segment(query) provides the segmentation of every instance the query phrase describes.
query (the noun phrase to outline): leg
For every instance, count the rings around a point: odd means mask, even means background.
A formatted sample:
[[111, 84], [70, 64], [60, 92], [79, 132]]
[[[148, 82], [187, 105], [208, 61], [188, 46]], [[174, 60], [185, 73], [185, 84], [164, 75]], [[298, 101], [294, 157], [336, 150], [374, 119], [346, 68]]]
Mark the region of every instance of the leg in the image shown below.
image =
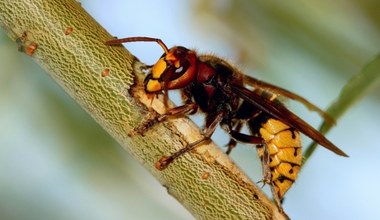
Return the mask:
[[247, 143], [256, 144], [257, 144], [257, 147], [262, 165], [263, 179], [258, 182], [263, 182], [263, 186], [264, 188], [265, 184], [269, 184], [270, 186], [273, 197], [274, 200], [281, 213], [284, 213], [283, 209], [281, 205], [281, 200], [277, 192], [276, 192], [274, 184], [272, 180], [272, 173], [270, 167], [270, 155], [269, 150], [263, 138], [245, 134], [239, 132], [238, 128], [240, 127], [238, 125], [236, 130], [230, 130], [229, 133], [233, 139], [239, 141]]
[[[230, 137], [230, 141], [227, 144], [227, 149], [226, 154], [229, 155], [233, 148], [235, 148], [237, 144], [237, 141], [235, 139], [231, 138]], [[234, 130], [237, 132], [240, 132], [241, 129], [243, 124], [240, 122], [239, 121], [237, 125], [236, 125]]]
[[231, 138], [227, 144], [227, 146], [226, 144], [227, 149], [225, 153], [228, 155], [231, 153], [232, 149], [234, 149], [236, 147], [237, 143], [234, 139]]
[[233, 129], [228, 128], [228, 126], [223, 126], [224, 130], [231, 136], [231, 138], [228, 144], [227, 143], [228, 149], [226, 152], [228, 154], [230, 153], [232, 149], [236, 146], [237, 142], [235, 141], [239, 141], [245, 143], [257, 144], [261, 144], [263, 143], [263, 139], [260, 137], [244, 134], [240, 132], [241, 129], [243, 125], [241, 122], [238, 122], [235, 129], [231, 130]]
[[263, 144], [257, 145], [258, 152], [262, 152], [260, 153], [259, 154], [260, 160], [262, 165], [263, 179], [260, 181], [258, 181], [263, 183], [263, 186], [265, 186], [265, 184], [271, 184], [272, 182], [272, 175], [269, 164], [270, 164], [270, 156], [268, 148], [266, 144], [264, 142]]
[[274, 183], [273, 183], [272, 179], [272, 175], [270, 167], [270, 156], [268, 148], [266, 144], [262, 138], [244, 134], [241, 133], [236, 130], [231, 130], [230, 133], [231, 137], [236, 140], [239, 141], [248, 143], [257, 144], [257, 148], [261, 151], [262, 151], [262, 155], [260, 155], [260, 159], [262, 164], [263, 179], [259, 182], [263, 182], [263, 186], [264, 188], [265, 184], [269, 184], [270, 186], [273, 197], [274, 200], [281, 213], [284, 213], [283, 209], [281, 205], [281, 201], [275, 189]]
[[274, 182], [272, 178], [272, 174], [270, 166], [270, 155], [269, 150], [266, 144], [256, 146], [259, 148], [263, 148], [262, 150], [263, 152], [260, 158], [261, 160], [263, 172], [263, 179], [259, 182], [263, 182], [263, 187], [265, 184], [269, 184], [273, 198], [278, 208], [281, 213], [284, 213], [281, 203], [281, 200], [279, 195], [275, 188]]
[[273, 183], [272, 181], [270, 185], [271, 187], [271, 191], [273, 196], [273, 200], [274, 200], [278, 208], [281, 213], [284, 213], [284, 211], [281, 204], [282, 202], [282, 201], [279, 197], [277, 193], [273, 184]]
[[155, 117], [144, 122], [134, 129], [134, 131], [142, 135], [151, 127], [156, 124], [164, 121], [169, 117], [182, 117], [186, 115], [190, 114], [196, 111], [198, 108], [197, 104], [193, 103], [189, 103], [184, 105], [172, 108], [167, 110], [165, 114], [161, 115], [156, 115]]
[[244, 143], [259, 144], [263, 144], [263, 138], [254, 136], [241, 133], [235, 130], [231, 130], [228, 132], [231, 137], [236, 140]]
[[156, 163], [155, 167], [159, 170], [163, 170], [172, 162], [177, 158], [184, 154], [184, 153], [188, 152], [192, 150], [197, 146], [202, 143], [209, 140], [214, 132], [217, 126], [221, 121], [223, 119], [224, 113], [222, 112], [217, 115], [216, 116], [212, 122], [206, 129], [204, 133], [203, 138], [199, 139], [199, 140], [189, 144], [183, 148], [174, 153], [169, 156], [164, 156]]

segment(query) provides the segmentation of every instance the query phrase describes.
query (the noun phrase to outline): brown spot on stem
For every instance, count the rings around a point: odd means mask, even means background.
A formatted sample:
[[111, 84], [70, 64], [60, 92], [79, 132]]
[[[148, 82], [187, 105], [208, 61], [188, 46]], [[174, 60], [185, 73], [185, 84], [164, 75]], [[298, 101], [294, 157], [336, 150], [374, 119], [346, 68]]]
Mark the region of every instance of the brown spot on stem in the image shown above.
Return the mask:
[[65, 35], [70, 35], [73, 31], [74, 30], [72, 26], [68, 27], [65, 31]]
[[107, 68], [103, 70], [101, 74], [102, 77], [105, 77], [109, 74], [110, 70], [111, 69]]

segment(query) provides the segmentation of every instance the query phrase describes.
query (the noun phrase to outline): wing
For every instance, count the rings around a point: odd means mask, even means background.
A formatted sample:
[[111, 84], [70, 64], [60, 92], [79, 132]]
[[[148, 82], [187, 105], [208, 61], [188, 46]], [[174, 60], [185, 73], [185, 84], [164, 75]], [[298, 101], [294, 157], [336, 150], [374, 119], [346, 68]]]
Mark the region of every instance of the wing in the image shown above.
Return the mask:
[[304, 98], [292, 92], [287, 90], [268, 83], [254, 78], [246, 75], [244, 75], [244, 83], [251, 86], [258, 88], [266, 89], [276, 94], [278, 94], [297, 101], [301, 103], [309, 109], [309, 110], [317, 112], [326, 122], [331, 124], [335, 124], [335, 119], [333, 118], [327, 113]]
[[244, 100], [250, 103], [255, 106], [259, 109], [267, 113], [273, 117], [281, 121], [291, 127], [301, 132], [309, 137], [322, 146], [334, 152], [339, 155], [347, 157], [349, 156], [337, 147], [324, 136], [310, 125], [286, 108], [285, 106], [276, 104], [269, 100], [264, 98], [258, 94], [248, 89], [236, 84], [231, 84], [231, 90]]

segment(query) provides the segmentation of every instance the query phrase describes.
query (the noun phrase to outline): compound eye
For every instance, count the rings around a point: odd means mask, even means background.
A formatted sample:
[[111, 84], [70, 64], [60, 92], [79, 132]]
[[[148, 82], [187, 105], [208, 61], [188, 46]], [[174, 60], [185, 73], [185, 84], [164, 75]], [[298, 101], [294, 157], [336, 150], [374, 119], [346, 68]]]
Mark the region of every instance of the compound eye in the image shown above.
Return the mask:
[[162, 82], [166, 81], [169, 82], [175, 80], [179, 78], [186, 73], [187, 69], [189, 68], [190, 64], [187, 60], [182, 60], [179, 64], [178, 68], [174, 66], [169, 66], [161, 76], [159, 80]]

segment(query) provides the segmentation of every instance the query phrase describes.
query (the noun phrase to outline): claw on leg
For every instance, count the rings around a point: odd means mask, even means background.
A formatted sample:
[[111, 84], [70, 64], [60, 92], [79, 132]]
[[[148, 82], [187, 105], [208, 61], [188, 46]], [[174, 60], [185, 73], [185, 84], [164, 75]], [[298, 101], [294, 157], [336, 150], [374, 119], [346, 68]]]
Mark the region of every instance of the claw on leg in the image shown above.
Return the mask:
[[174, 160], [174, 158], [166, 156], [163, 156], [160, 160], [155, 163], [155, 168], [160, 171], [161, 171], [167, 168], [170, 163]]

